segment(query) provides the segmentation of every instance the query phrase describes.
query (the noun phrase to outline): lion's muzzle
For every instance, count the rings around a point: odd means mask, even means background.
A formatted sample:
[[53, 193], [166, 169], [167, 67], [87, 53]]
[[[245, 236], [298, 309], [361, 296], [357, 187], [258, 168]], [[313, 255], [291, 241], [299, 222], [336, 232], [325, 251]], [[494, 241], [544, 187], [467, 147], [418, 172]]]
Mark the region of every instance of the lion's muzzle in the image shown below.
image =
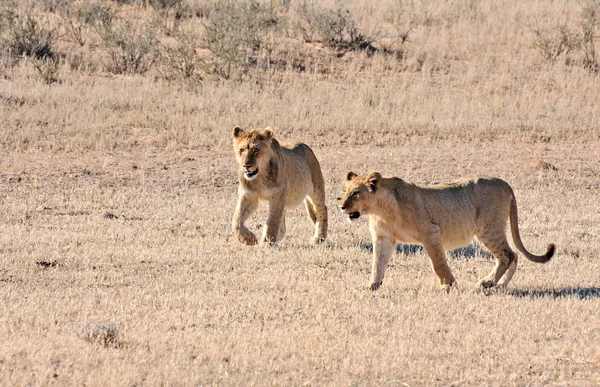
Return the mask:
[[258, 167], [257, 167], [253, 170], [251, 170], [251, 168], [244, 167], [244, 177], [248, 180], [252, 180], [257, 177], [258, 171]]

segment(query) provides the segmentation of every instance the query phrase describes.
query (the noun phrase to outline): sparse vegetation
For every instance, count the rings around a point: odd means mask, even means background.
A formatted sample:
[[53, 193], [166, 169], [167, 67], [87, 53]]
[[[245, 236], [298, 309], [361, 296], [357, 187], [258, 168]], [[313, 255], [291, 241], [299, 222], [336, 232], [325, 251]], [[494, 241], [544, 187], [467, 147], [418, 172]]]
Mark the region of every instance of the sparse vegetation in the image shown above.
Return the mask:
[[79, 337], [88, 342], [110, 348], [117, 348], [121, 345], [120, 338], [120, 331], [118, 327], [115, 323], [109, 322], [110, 323], [91, 324], [86, 325], [79, 333]]
[[[594, 3], [543, 0], [469, 1], [443, 0], [327, 0], [311, 3], [319, 15], [338, 13], [377, 50], [357, 50], [328, 43], [318, 28], [306, 39], [298, 26], [300, 1], [234, 2], [236, 16], [216, 12], [230, 3], [184, 0], [170, 8], [144, 0], [41, 1], [4, 1], [0, 3], [0, 375], [5, 385], [578, 385], [600, 385], [600, 342], [599, 212], [600, 79], [592, 64], [599, 59], [597, 47], [584, 48], [584, 31], [594, 31]], [[420, 184], [472, 176], [498, 176], [510, 182], [518, 199], [520, 228], [528, 250], [541, 253], [550, 241], [558, 245], [554, 259], [544, 266], [520, 260], [518, 272], [506, 292], [477, 293], [472, 288], [494, 263], [478, 243], [447, 255], [460, 288], [451, 294], [440, 293], [423, 248], [399, 244], [379, 292], [368, 291], [372, 243], [365, 220], [350, 225], [339, 213], [336, 200], [348, 170], [364, 173], [374, 170]], [[276, 248], [240, 246], [231, 233], [230, 224], [237, 196], [237, 175], [230, 135], [237, 125], [246, 128], [271, 127], [280, 142], [305, 141], [315, 152], [323, 170], [329, 216], [329, 241], [320, 248], [308, 244], [312, 231], [302, 207], [286, 213], [287, 235]], [[260, 235], [268, 209], [263, 204], [246, 224]], [[138, 39], [148, 42], [139, 61], [120, 58]], [[534, 28], [550, 39], [547, 50], [536, 47]], [[224, 40], [209, 43], [211, 25]], [[227, 45], [232, 57], [220, 56], [218, 44]], [[586, 42], [599, 44], [591, 32]], [[212, 26], [218, 19], [230, 25]], [[347, 33], [337, 41], [351, 41]]]
[[570, 25], [563, 23], [542, 28], [533, 28], [535, 46], [546, 60], [553, 62], [560, 58], [564, 58], [566, 63], [576, 63], [589, 70], [596, 73], [600, 70], [596, 54], [596, 49], [598, 30], [600, 26], [600, 1], [596, 0], [586, 0], [579, 3], [580, 6], [578, 24], [574, 25]]
[[344, 49], [360, 51], [367, 50], [373, 50], [372, 39], [360, 31], [352, 17], [349, 10], [341, 6], [333, 9], [324, 8], [317, 3], [307, 0], [301, 0], [295, 8], [295, 17], [292, 22], [293, 27], [305, 42], [311, 42], [317, 40], [322, 42], [334, 49]]
[[261, 66], [260, 60], [263, 53], [274, 50], [268, 45], [273, 43], [273, 36], [278, 26], [278, 21], [273, 8], [253, 0], [228, 0], [215, 2], [209, 14], [204, 27], [205, 29], [202, 39], [204, 45], [211, 53], [210, 63], [212, 72], [226, 79], [237, 73], [246, 71], [252, 65]]
[[8, 32], [7, 37], [6, 48], [8, 55], [15, 59], [22, 57], [41, 59], [54, 58], [55, 54], [53, 47], [56, 39], [57, 31], [54, 29], [46, 27], [35, 17], [29, 14], [16, 14], [9, 14], [6, 19]]

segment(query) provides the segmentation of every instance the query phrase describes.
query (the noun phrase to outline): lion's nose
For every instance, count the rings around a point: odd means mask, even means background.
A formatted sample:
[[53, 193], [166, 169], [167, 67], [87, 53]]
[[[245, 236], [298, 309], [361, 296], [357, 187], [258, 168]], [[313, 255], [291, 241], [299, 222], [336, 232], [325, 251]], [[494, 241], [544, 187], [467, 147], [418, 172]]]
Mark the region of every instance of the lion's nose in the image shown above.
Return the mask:
[[245, 167], [243, 168], [247, 168], [246, 169], [251, 167], [251, 164], [244, 163], [246, 164], [242, 165]]

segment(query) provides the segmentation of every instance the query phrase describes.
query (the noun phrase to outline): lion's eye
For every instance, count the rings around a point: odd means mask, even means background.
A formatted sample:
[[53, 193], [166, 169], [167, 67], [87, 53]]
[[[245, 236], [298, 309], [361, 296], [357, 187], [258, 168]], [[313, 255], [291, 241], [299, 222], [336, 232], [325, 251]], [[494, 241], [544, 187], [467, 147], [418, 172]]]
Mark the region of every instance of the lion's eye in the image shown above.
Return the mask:
[[254, 148], [253, 153], [254, 154], [256, 155], [257, 154], [261, 151], [260, 150], [259, 148]]
[[351, 197], [356, 197], [360, 194], [359, 193], [358, 191], [354, 191], [351, 195]]

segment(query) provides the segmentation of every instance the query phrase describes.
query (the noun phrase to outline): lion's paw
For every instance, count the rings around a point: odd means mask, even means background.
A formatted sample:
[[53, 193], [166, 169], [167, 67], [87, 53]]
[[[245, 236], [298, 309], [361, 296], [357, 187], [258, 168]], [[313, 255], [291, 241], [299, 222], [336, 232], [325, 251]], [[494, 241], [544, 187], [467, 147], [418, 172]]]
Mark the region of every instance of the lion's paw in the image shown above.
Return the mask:
[[314, 237], [311, 239], [311, 243], [315, 245], [323, 244], [326, 240], [326, 238], [322, 237]]
[[259, 242], [258, 241], [255, 235], [251, 233], [250, 233], [246, 235], [238, 235], [238, 239], [243, 243], [247, 245], [255, 245]]
[[374, 282], [370, 284], [369, 289], [372, 291], [374, 291], [378, 290], [382, 283], [381, 281], [377, 282]]

